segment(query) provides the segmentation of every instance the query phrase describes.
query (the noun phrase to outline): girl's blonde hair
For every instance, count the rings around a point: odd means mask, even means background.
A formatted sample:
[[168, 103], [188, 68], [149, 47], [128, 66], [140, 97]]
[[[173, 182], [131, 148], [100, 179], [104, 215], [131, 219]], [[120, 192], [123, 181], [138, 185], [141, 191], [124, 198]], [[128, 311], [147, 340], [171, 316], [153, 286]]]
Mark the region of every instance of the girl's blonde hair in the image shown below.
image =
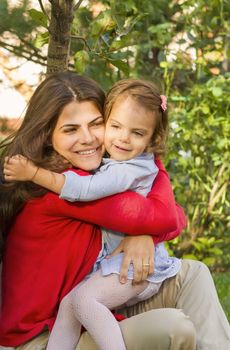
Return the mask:
[[149, 81], [138, 79], [124, 79], [119, 81], [108, 91], [105, 102], [104, 111], [104, 117], [107, 122], [113, 106], [119, 97], [126, 97], [130, 96], [139, 104], [148, 111], [153, 112], [153, 117], [157, 120], [155, 129], [152, 136], [148, 150], [154, 153], [156, 157], [163, 155], [165, 152], [167, 136], [168, 136], [168, 116], [167, 111], [163, 111], [161, 106], [162, 102], [161, 96], [158, 87]]

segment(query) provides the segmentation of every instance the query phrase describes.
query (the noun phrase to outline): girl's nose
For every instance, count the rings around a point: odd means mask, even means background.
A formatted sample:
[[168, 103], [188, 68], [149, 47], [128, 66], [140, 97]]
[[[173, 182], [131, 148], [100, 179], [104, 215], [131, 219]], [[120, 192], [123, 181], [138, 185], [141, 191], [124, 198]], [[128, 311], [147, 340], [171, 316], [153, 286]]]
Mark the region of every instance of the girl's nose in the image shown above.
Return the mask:
[[120, 140], [121, 141], [125, 143], [129, 143], [130, 141], [130, 135], [128, 130], [123, 130], [121, 131], [119, 136]]

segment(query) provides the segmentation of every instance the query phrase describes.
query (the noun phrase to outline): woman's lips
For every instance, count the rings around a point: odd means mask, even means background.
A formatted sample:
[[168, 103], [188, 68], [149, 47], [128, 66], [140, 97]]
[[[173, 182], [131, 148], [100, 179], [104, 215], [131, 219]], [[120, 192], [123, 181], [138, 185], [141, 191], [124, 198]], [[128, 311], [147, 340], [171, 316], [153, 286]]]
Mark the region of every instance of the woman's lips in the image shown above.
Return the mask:
[[99, 148], [95, 148], [93, 149], [81, 151], [77, 151], [78, 154], [81, 155], [92, 155], [96, 153], [98, 149]]

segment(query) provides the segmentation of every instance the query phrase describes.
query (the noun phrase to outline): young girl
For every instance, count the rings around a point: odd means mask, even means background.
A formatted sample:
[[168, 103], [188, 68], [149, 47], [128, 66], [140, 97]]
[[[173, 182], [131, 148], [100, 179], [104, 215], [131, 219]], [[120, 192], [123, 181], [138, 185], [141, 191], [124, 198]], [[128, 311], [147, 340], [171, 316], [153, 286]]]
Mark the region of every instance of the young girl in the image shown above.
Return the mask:
[[[168, 127], [166, 97], [161, 95], [158, 90], [152, 83], [146, 81], [129, 79], [118, 82], [109, 92], [106, 99], [105, 108], [106, 129], [105, 134], [105, 147], [109, 157], [104, 159], [101, 168], [92, 175], [86, 176], [80, 176], [70, 171], [63, 174], [52, 173], [47, 170], [39, 168], [22, 156], [14, 156], [9, 163], [7, 158], [5, 166], [8, 176], [8, 180], [32, 181], [55, 192], [60, 194], [61, 198], [71, 201], [90, 201], [130, 189], [146, 196], [158, 171], [154, 161], [154, 155], [161, 155], [164, 150]], [[68, 294], [61, 302], [56, 320], [50, 336], [47, 350], [74, 349], [80, 337], [81, 324], [87, 329], [101, 350], [120, 350], [125, 349], [123, 338], [118, 324], [109, 310], [113, 309], [124, 304], [130, 305], [146, 299], [157, 293], [163, 281], [168, 278], [176, 275], [180, 268], [180, 263], [178, 259], [169, 257], [163, 243], [155, 245], [154, 270], [151, 261], [143, 261], [144, 268], [150, 273], [146, 281], [139, 284], [132, 285], [133, 271], [130, 267], [128, 274], [129, 281], [124, 284], [119, 283], [118, 277], [122, 259], [122, 253], [109, 259], [105, 258], [117, 247], [124, 235], [102, 229], [102, 249], [98, 257], [91, 274]], [[76, 131], [76, 126], [67, 124], [64, 127], [69, 136]], [[97, 151], [90, 147], [84, 152], [84, 157]]]

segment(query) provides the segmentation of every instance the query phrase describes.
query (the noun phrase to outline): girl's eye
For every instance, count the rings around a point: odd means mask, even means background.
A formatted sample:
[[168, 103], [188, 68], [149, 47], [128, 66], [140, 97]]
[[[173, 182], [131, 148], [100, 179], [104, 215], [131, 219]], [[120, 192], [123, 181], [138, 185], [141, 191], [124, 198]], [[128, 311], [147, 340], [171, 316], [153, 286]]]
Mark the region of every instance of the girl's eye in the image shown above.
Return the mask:
[[133, 133], [137, 136], [143, 137], [143, 134], [139, 132], [134, 131]]
[[118, 125], [112, 124], [111, 123], [111, 127], [115, 129], [118, 129]]

